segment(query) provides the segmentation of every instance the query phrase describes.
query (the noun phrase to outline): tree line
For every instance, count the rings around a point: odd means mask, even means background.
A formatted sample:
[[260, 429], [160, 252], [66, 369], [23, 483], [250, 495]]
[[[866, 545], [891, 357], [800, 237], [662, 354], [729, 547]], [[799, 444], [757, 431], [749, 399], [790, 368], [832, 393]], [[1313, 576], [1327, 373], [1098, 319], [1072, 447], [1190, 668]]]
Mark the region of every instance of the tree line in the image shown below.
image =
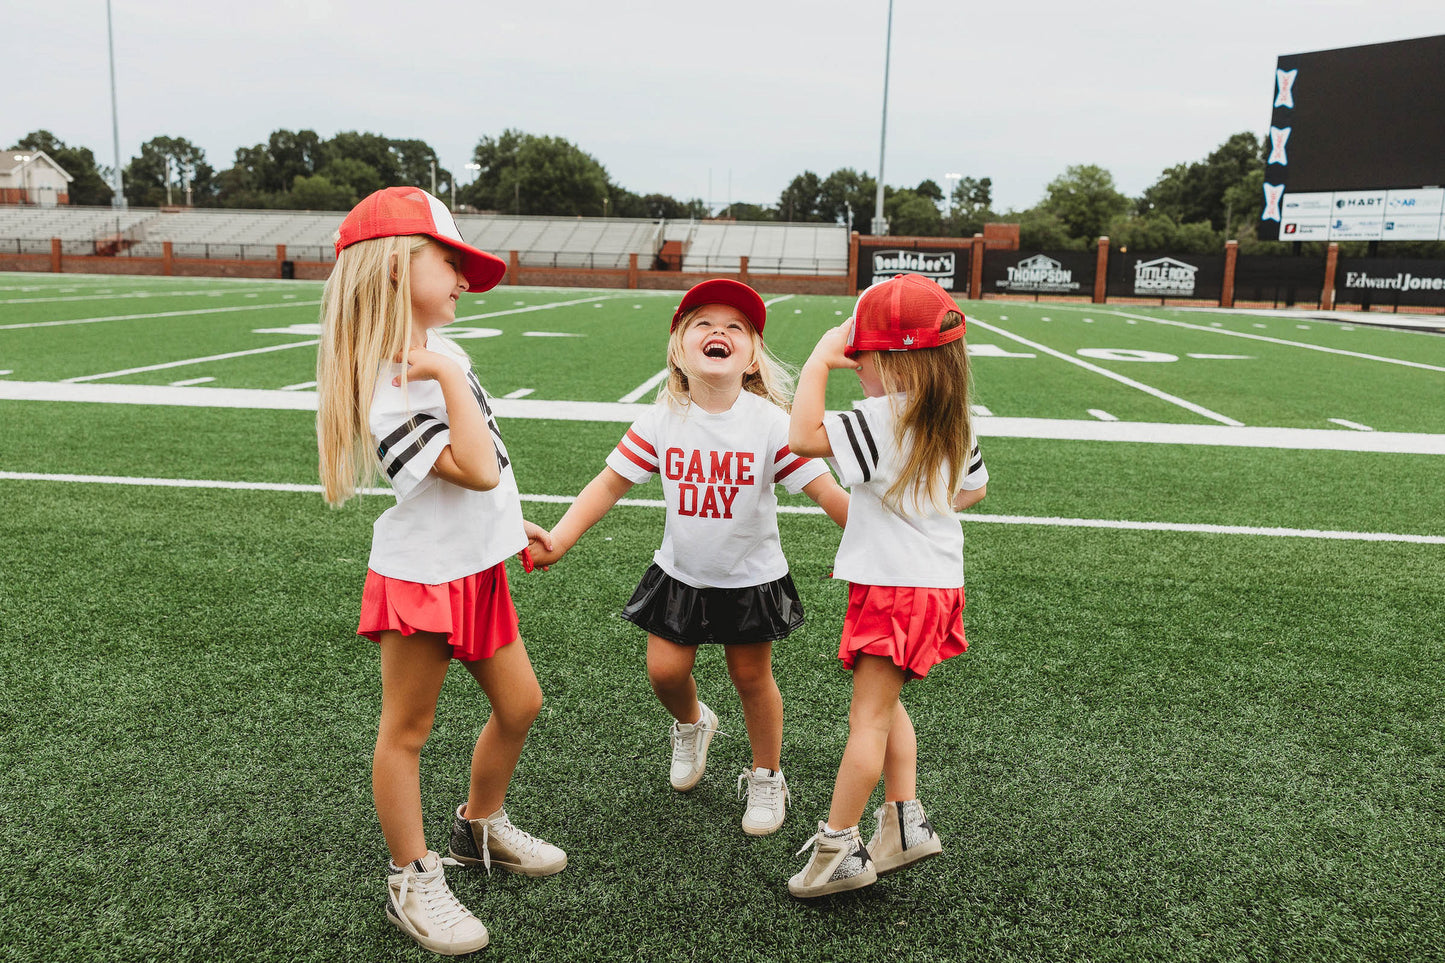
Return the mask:
[[[482, 136], [461, 176], [438, 163], [436, 152], [423, 140], [390, 138], [374, 133], [346, 131], [325, 139], [314, 131], [280, 129], [262, 143], [236, 149], [232, 165], [218, 171], [207, 161], [204, 150], [181, 137], [158, 136], [146, 141], [121, 171], [126, 199], [133, 207], [178, 204], [223, 208], [345, 210], [378, 187], [410, 183], [431, 189], [463, 210], [555, 216], [600, 216], [679, 219], [715, 216], [740, 220], [839, 223], [867, 234], [875, 213], [877, 181], [866, 172], [844, 167], [824, 176], [805, 170], [790, 181], [773, 204], [733, 203], [715, 212], [700, 198], [683, 200], [661, 193], [637, 194], [615, 183], [599, 160], [565, 139], [506, 129], [498, 137]], [[1288, 244], [1258, 241], [1255, 232], [1265, 170], [1265, 146], [1257, 135], [1243, 131], [1228, 138], [1202, 160], [1170, 166], [1137, 198], [1119, 191], [1110, 172], [1093, 164], [1071, 165], [1050, 183], [1038, 203], [1024, 210], [995, 208], [990, 177], [960, 177], [947, 193], [931, 178], [911, 187], [884, 185], [884, 211], [893, 235], [970, 237], [988, 222], [1018, 223], [1021, 248], [1039, 250], [1085, 249], [1107, 234], [1115, 245], [1140, 250], [1214, 254], [1232, 237], [1244, 251], [1284, 251]], [[44, 129], [22, 137], [11, 149], [44, 150], [73, 176], [70, 203], [108, 205], [113, 170], [98, 163], [89, 148], [67, 145]], [[1405, 256], [1445, 257], [1445, 242], [1393, 242], [1388, 253]], [[1341, 245], [1347, 254], [1363, 253], [1365, 242]]]

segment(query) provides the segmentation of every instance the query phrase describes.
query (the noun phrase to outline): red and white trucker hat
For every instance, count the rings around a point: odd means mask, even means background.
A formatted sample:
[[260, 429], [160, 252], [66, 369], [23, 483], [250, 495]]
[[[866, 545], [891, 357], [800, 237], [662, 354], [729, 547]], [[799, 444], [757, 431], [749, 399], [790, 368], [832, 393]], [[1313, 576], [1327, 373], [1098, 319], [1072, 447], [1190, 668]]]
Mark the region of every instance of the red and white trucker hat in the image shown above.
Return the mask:
[[502, 259], [466, 244], [448, 209], [438, 198], [417, 187], [391, 187], [374, 192], [354, 207], [343, 221], [336, 235], [335, 249], [338, 255], [345, 248], [360, 241], [383, 237], [423, 235], [459, 252], [463, 257], [461, 268], [472, 292], [485, 291], [495, 286], [505, 274], [508, 265]]
[[671, 329], [675, 330], [683, 315], [695, 308], [706, 304], [719, 303], [733, 307], [743, 314], [761, 337], [766, 319], [766, 308], [760, 295], [748, 285], [735, 280], [718, 278], [701, 282], [687, 291], [673, 315]]
[[851, 357], [861, 351], [880, 350], [907, 350], [942, 346], [964, 337], [965, 323], [946, 331], [940, 330], [943, 320], [951, 312], [964, 314], [948, 293], [935, 281], [918, 274], [900, 274], [887, 281], [874, 285], [863, 292], [857, 303], [845, 355]]

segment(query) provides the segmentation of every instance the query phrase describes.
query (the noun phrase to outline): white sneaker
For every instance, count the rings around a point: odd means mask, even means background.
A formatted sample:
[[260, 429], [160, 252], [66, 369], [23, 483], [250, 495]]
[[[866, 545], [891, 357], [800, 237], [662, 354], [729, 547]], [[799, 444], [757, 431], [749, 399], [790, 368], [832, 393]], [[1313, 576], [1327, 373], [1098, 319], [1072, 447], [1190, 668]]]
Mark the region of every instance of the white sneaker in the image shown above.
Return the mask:
[[742, 821], [743, 830], [747, 835], [760, 836], [768, 835], [779, 829], [785, 818], [786, 806], [790, 799], [788, 787], [782, 772], [760, 767], [750, 771], [746, 771], [738, 776], [738, 798], [743, 799], [745, 784], [747, 801]]
[[671, 786], [677, 791], [686, 792], [695, 787], [704, 773], [707, 752], [713, 737], [718, 728], [718, 716], [699, 700], [700, 716], [698, 722], [691, 724], [672, 723], [670, 735], [672, 750], [670, 773]]
[[456, 811], [449, 846], [449, 855], [464, 866], [483, 865], [489, 872], [493, 865], [508, 871], [534, 877], [550, 875], [561, 871], [567, 864], [567, 857], [563, 850], [516, 827], [501, 808], [486, 818], [468, 820], [463, 815], [466, 805], [465, 801]]
[[876, 810], [877, 828], [867, 847], [878, 875], [885, 875], [942, 852], [941, 842], [917, 799], [905, 801], [886, 802]]
[[425, 948], [435, 953], [450, 956], [467, 954], [485, 947], [488, 942], [488, 933], [485, 926], [467, 909], [449, 889], [444, 876], [444, 865], [460, 865], [454, 860], [440, 858], [437, 853], [428, 851], [423, 858], [411, 862], [397, 872], [388, 875], [386, 913], [388, 920]]
[[793, 897], [810, 898], [862, 888], [873, 884], [878, 878], [857, 826], [835, 831], [827, 831], [825, 822], [820, 822], [818, 832], [806, 842], [797, 855], [813, 846], [813, 852], [805, 868], [789, 880], [788, 888]]

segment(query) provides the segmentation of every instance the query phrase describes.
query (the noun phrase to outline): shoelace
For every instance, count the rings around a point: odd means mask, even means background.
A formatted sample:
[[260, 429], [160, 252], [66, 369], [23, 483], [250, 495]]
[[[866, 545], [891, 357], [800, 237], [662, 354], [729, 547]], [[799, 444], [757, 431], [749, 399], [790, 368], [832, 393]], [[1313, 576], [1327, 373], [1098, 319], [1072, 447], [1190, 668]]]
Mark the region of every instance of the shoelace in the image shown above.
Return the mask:
[[411, 869], [410, 864], [403, 870], [401, 886], [397, 898], [398, 906], [404, 905], [407, 895], [413, 888], [420, 897], [427, 916], [439, 927], [450, 928], [471, 914], [445, 883], [444, 866], [460, 866], [459, 861], [444, 857], [439, 860], [440, 864], [436, 870], [420, 873]]
[[504, 842], [524, 856], [538, 856], [544, 841], [521, 829], [510, 822], [509, 818], [504, 815], [499, 819], [494, 833], [490, 821], [482, 821], [483, 836], [481, 845], [484, 867], [490, 876], [490, 855], [488, 843], [491, 834], [495, 834]]
[[815, 832], [803, 845], [795, 854], [795, 857], [801, 855], [810, 848], [822, 840], [823, 836], [822, 832]]
[[710, 731], [716, 736], [727, 736], [728, 734], [719, 728], [704, 726], [702, 718], [696, 723], [690, 724], [688, 733], [682, 731], [685, 724], [674, 722], [668, 734], [675, 754], [681, 752], [681, 759], [690, 763], [696, 757], [697, 747], [696, 737], [699, 733]]
[[771, 809], [775, 808], [780, 792], [784, 802], [790, 802], [790, 793], [785, 780], [781, 775], [774, 779], [764, 778], [753, 779], [753, 771], [745, 771], [739, 775], [737, 787], [737, 798], [741, 801], [744, 797], [744, 787], [747, 787], [748, 808], [755, 806]]

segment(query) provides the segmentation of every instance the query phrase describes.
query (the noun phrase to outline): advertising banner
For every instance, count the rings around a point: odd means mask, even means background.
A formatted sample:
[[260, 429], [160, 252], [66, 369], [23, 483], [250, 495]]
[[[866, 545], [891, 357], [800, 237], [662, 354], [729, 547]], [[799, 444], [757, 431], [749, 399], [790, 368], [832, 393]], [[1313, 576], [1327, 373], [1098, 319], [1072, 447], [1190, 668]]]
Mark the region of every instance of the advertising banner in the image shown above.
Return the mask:
[[1323, 257], [1305, 257], [1262, 255], [1239, 255], [1236, 261], [1234, 302], [1269, 302], [1286, 306], [1301, 305], [1318, 305], [1324, 284], [1325, 263]]
[[1171, 299], [1197, 299], [1218, 301], [1221, 295], [1224, 259], [1222, 255], [1197, 255], [1139, 254], [1130, 253], [1111, 256], [1107, 289], [1108, 296]]
[[1092, 296], [1098, 256], [1093, 252], [1069, 251], [1061, 252], [985, 251], [982, 282], [984, 294], [1036, 294]]
[[930, 278], [947, 290], [961, 296], [968, 294], [971, 240], [959, 239], [956, 247], [913, 248], [906, 245], [860, 244], [858, 250], [857, 283], [860, 291], [903, 273], [916, 273]]
[[1336, 275], [1336, 297], [1338, 302], [1379, 306], [1397, 305], [1418, 306], [1445, 306], [1445, 260], [1404, 259], [1400, 258], [1339, 258]]

